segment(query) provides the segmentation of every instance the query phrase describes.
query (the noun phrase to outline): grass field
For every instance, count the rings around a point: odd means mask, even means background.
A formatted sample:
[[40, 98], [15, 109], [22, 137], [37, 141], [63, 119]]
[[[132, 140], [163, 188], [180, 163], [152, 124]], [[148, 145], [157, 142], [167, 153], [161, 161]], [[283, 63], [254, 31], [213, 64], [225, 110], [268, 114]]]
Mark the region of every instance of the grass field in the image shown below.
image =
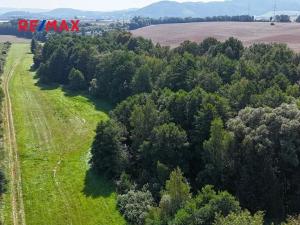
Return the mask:
[[280, 43], [286, 43], [289, 47], [298, 52], [300, 52], [300, 23], [276, 23], [275, 26], [271, 26], [269, 22], [253, 22], [249, 23], [245, 22], [201, 22], [199, 23], [165, 24], [145, 27], [131, 32], [136, 36], [141, 36], [152, 39], [155, 43], [159, 42], [160, 44], [175, 47], [184, 41], [187, 40], [198, 42], [202, 41], [208, 37], [214, 37], [221, 41], [223, 41], [231, 37], [235, 37], [242, 41], [247, 46], [248, 46], [254, 43], [271, 43], [275, 42]]
[[[22, 175], [22, 184], [26, 223], [28, 225], [67, 225], [71, 224], [86, 225], [103, 225], [126, 224], [116, 208], [116, 197], [112, 184], [104, 178], [98, 177], [91, 172], [88, 165], [89, 150], [94, 134], [97, 122], [108, 118], [106, 113], [110, 106], [102, 102], [94, 102], [84, 97], [64, 93], [60, 88], [39, 86], [34, 78], [34, 72], [29, 71], [32, 63], [32, 56], [29, 52], [29, 44], [13, 44], [8, 55], [6, 68], [17, 62], [9, 88], [12, 104], [14, 121]], [[12, 223], [9, 191], [4, 197], [4, 205], [2, 209], [3, 219], [6, 225]]]

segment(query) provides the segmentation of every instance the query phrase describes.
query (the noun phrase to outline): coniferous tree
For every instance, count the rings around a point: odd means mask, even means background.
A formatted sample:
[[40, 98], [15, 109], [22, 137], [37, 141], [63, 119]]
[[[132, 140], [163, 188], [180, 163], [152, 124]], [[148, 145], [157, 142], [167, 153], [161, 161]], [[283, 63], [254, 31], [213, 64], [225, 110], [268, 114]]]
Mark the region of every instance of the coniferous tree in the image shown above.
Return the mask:
[[231, 134], [225, 131], [223, 125], [224, 127], [222, 120], [219, 118], [217, 118], [212, 121], [210, 131], [210, 138], [203, 143], [203, 158], [205, 165], [205, 169], [198, 174], [198, 182], [205, 184], [211, 184], [215, 186], [222, 187], [223, 183], [225, 179], [225, 170], [228, 165], [228, 155], [227, 151], [231, 146], [233, 142], [233, 138]]
[[111, 177], [116, 177], [120, 176], [126, 165], [128, 158], [126, 151], [126, 145], [123, 144], [124, 138], [124, 128], [114, 120], [104, 121], [100, 122], [96, 130], [96, 136], [92, 146], [91, 152], [92, 156], [90, 162], [94, 170], [99, 173], [106, 174]]
[[31, 44], [31, 53], [34, 54], [35, 54], [35, 50], [36, 50], [38, 44], [36, 40], [33, 38], [32, 37]]
[[70, 71], [68, 78], [69, 80], [69, 87], [73, 90], [81, 90], [85, 89], [86, 85], [86, 83], [83, 74], [78, 70], [74, 68]]

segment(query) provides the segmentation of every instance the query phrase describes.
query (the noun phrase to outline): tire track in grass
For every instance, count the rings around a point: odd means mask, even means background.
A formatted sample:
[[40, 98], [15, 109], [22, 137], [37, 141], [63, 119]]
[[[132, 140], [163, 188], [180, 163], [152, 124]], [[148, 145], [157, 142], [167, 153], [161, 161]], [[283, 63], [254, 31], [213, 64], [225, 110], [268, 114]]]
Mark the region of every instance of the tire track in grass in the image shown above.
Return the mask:
[[[27, 223], [41, 225], [46, 224], [53, 225], [64, 224], [68, 225], [103, 224], [125, 224], [124, 220], [115, 208], [115, 197], [110, 185], [105, 181], [101, 181], [95, 185], [86, 182], [87, 175], [86, 171], [88, 168], [83, 157], [86, 153], [94, 134], [92, 130], [94, 130], [98, 121], [106, 118], [105, 114], [96, 112], [93, 106], [88, 100], [79, 98], [74, 99], [65, 96], [60, 88], [54, 90], [40, 87], [33, 78], [34, 74], [28, 70], [33, 61], [28, 53], [28, 46], [20, 46], [21, 55], [17, 45], [13, 46], [14, 55], [10, 56], [10, 61], [13, 65], [18, 57], [22, 59], [21, 63], [16, 69], [10, 84], [10, 93], [13, 105], [16, 134], [21, 157], [20, 161], [22, 170], [22, 180]], [[95, 197], [85, 190], [86, 185], [91, 185], [92, 191], [99, 185], [108, 185], [109, 192]], [[7, 73], [12, 65], [9, 65], [6, 69]], [[13, 211], [9, 209], [7, 213]]]
[[11, 199], [12, 209], [13, 225], [26, 225], [25, 220], [25, 213], [24, 208], [22, 187], [20, 166], [18, 153], [14, 126], [12, 112], [12, 108], [11, 101], [9, 93], [9, 84], [10, 80], [13, 75], [15, 68], [20, 64], [20, 58], [11, 67], [8, 73], [4, 74], [3, 88], [5, 96], [4, 110], [5, 118], [5, 133], [6, 147], [9, 152], [9, 164], [11, 188]]
[[[68, 220], [68, 224], [72, 224], [70, 215], [72, 215], [70, 209], [70, 203], [61, 187], [61, 186], [57, 180], [56, 174], [56, 170], [57, 170], [61, 161], [62, 155], [59, 151], [59, 147], [53, 140], [52, 132], [48, 123], [48, 119], [46, 118], [45, 109], [39, 104], [37, 96], [26, 90], [24, 82], [22, 77], [18, 78], [21, 80], [20, 84], [26, 99], [30, 102], [32, 106], [32, 110], [26, 113], [28, 119], [34, 127], [34, 132], [37, 136], [36, 140], [38, 141], [38, 147], [43, 146], [43, 150], [47, 151], [49, 150], [53, 150], [59, 153], [59, 162], [55, 167], [52, 172], [53, 172], [53, 182], [57, 192], [61, 197], [64, 208], [64, 214], [66, 214], [65, 218]], [[48, 171], [49, 173], [52, 171]]]
[[[72, 225], [74, 221], [75, 222], [80, 225], [84, 224], [80, 215], [80, 210], [76, 207], [78, 203], [69, 198], [69, 192], [61, 183], [59, 179], [60, 175], [59, 173], [61, 169], [63, 163], [66, 158], [67, 152], [63, 153], [59, 151], [62, 146], [57, 146], [55, 143], [52, 147], [59, 155], [59, 157], [52, 171], [52, 175], [56, 188], [64, 203], [63, 202], [69, 222], [70, 225]], [[76, 113], [75, 113], [71, 110], [69, 110], [67, 105], [66, 104], [65, 106], [63, 102], [59, 102], [68, 113], [68, 116], [62, 116], [66, 119], [72, 115], [72, 117], [75, 117]], [[40, 108], [39, 111], [43, 116], [42, 117], [45, 125], [48, 129], [48, 122], [46, 118], [45, 113], [43, 108]], [[72, 126], [73, 128], [73, 124], [70, 124], [70, 120], [66, 120], [67, 121], [60, 124], [61, 127], [65, 127], [62, 129], [65, 130], [69, 127]], [[66, 143], [72, 143], [72, 138], [68, 137], [68, 135], [64, 137]], [[74, 210], [77, 212], [72, 214], [70, 210], [72, 205]], [[46, 97], [44, 100], [49, 103], [46, 105], [51, 105], [51, 103]], [[51, 133], [50, 129], [49, 132]]]

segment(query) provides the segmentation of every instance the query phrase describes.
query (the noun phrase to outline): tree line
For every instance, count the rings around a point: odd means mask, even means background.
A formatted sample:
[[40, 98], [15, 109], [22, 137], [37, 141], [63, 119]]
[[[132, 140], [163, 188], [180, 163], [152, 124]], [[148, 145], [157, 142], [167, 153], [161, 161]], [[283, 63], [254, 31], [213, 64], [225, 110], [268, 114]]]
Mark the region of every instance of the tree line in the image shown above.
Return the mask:
[[[33, 40], [34, 63], [40, 82], [45, 84], [56, 83], [64, 85], [68, 89], [85, 92], [95, 97], [105, 99], [117, 105], [110, 114], [110, 120], [99, 122], [91, 149], [90, 165], [94, 171], [116, 181], [118, 196], [118, 208], [130, 224], [163, 225], [241, 224], [258, 225], [268, 221], [283, 221], [290, 215], [300, 214], [300, 103], [299, 98], [300, 56], [283, 44], [255, 44], [246, 48], [241, 41], [233, 38], [220, 42], [213, 38], [208, 38], [200, 43], [186, 41], [176, 48], [163, 47], [158, 44], [154, 45], [150, 40], [132, 36], [127, 32], [112, 31], [103, 33], [102, 37], [88, 37], [72, 35], [52, 35], [43, 46]], [[297, 217], [291, 217], [286, 224], [293, 224], [297, 222]]]
[[[276, 15], [274, 19], [275, 22], [281, 22], [286, 23], [291, 22], [290, 16], [288, 15]], [[271, 20], [272, 22], [272, 19]]]
[[255, 21], [253, 16], [245, 15], [240, 15], [238, 16], [216, 16], [201, 18], [188, 17], [184, 18], [178, 17], [167, 17], [155, 19], [155, 18], [137, 16], [132, 18], [129, 24], [128, 23], [129, 30], [134, 30], [139, 28], [148, 26], [152, 25], [163, 24], [182, 23], [201, 22], [217, 22], [224, 21], [245, 22], [251, 22]]
[[29, 32], [20, 32], [18, 29], [18, 20], [17, 20], [14, 19], [7, 22], [1, 22], [0, 25], [0, 35], [12, 35], [17, 37], [31, 39], [33, 38], [40, 41], [46, 41], [47, 34], [45, 31], [39, 32], [33, 32], [35, 33]]
[[[0, 43], [0, 75], [2, 75], [4, 71], [4, 66], [7, 54], [10, 47], [11, 43], [7, 42], [3, 43]], [[2, 195], [6, 190], [6, 185], [7, 183], [4, 172], [4, 168], [0, 167], [0, 203]], [[2, 143], [3, 141], [3, 116], [1, 113], [0, 120], [0, 139]], [[0, 90], [0, 101], [1, 105], [0, 110], [2, 113], [2, 103], [4, 99], [4, 94], [2, 88]], [[1, 151], [3, 151], [3, 146], [0, 147]], [[3, 163], [0, 164], [3, 166]], [[1, 220], [0, 223], [1, 225]], [[2, 158], [1, 160], [3, 160]]]
[[0, 35], [13, 35], [19, 37], [28, 38], [32, 38], [33, 36], [34, 35], [30, 32], [19, 32], [18, 29], [18, 21], [16, 20], [11, 20], [11, 21], [0, 23]]

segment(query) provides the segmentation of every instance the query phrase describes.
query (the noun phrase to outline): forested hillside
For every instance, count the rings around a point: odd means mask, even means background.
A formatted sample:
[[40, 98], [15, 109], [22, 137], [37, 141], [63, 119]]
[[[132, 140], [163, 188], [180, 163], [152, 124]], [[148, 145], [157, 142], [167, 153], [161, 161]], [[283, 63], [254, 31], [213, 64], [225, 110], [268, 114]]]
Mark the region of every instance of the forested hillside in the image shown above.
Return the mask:
[[[300, 56], [284, 45], [276, 44], [271, 45], [256, 44], [246, 49], [239, 40], [231, 38], [222, 43], [210, 37], [199, 44], [187, 41], [175, 49], [154, 45], [151, 41], [132, 37], [130, 33], [122, 32], [109, 32], [100, 37], [90, 37], [63, 35], [52, 35], [43, 46], [35, 41], [31, 42], [35, 65], [41, 83], [55, 83], [63, 85], [67, 89], [77, 90], [94, 97], [108, 100], [117, 105], [111, 113], [111, 120], [99, 122], [91, 149], [90, 165], [95, 171], [116, 181], [119, 209], [130, 224], [162, 225], [213, 224], [219, 225], [232, 224], [248, 224], [259, 225], [266, 221], [280, 222], [300, 213], [300, 86]], [[293, 217], [286, 224], [297, 224], [297, 218]]]

